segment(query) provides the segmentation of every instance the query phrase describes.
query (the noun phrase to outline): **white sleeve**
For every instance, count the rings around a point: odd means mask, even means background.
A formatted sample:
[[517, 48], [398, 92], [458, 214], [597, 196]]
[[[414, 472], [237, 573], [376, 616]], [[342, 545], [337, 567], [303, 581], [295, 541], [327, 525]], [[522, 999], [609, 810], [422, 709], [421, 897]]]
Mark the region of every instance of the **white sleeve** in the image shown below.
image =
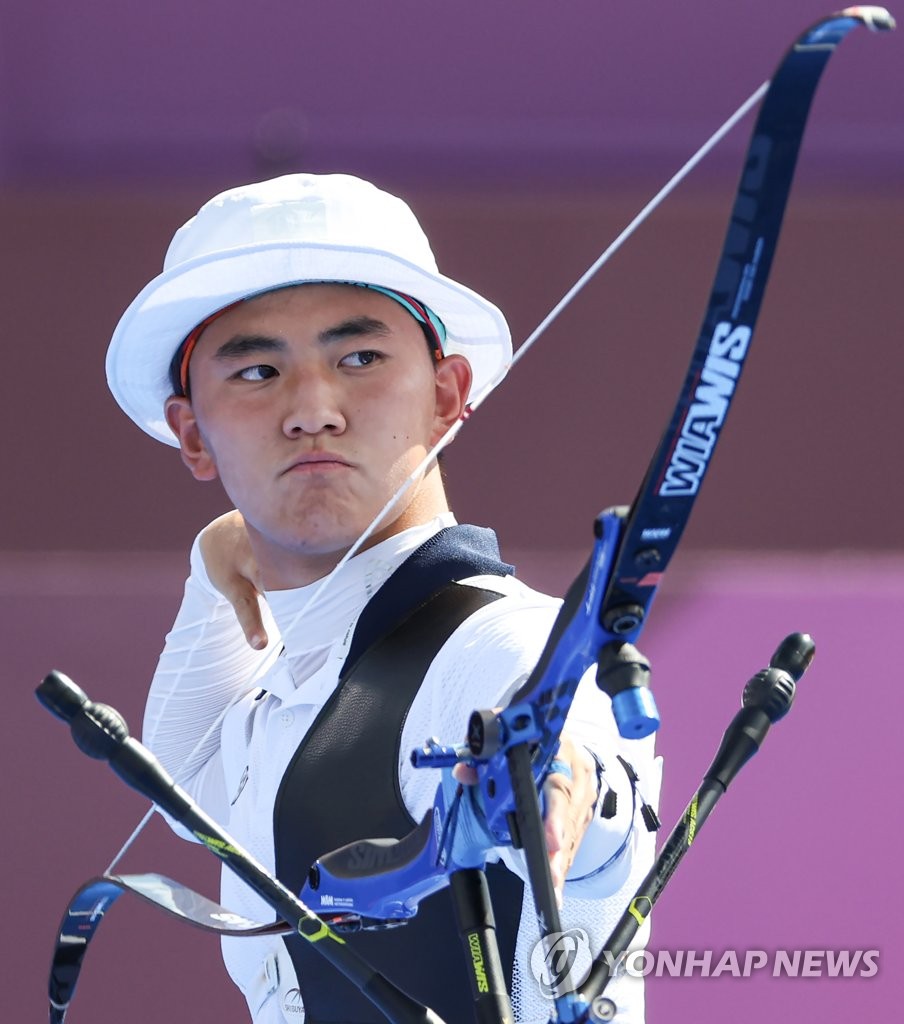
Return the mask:
[[148, 695], [143, 724], [143, 741], [167, 770], [209, 814], [223, 821], [228, 814], [220, 746], [221, 722], [227, 708], [251, 689], [251, 682], [273, 647], [280, 643], [278, 631], [263, 600], [262, 607], [270, 644], [265, 651], [255, 651], [248, 645], [230, 604], [213, 586], [207, 575], [197, 537], [191, 550], [191, 571], [174, 625], [168, 635]]

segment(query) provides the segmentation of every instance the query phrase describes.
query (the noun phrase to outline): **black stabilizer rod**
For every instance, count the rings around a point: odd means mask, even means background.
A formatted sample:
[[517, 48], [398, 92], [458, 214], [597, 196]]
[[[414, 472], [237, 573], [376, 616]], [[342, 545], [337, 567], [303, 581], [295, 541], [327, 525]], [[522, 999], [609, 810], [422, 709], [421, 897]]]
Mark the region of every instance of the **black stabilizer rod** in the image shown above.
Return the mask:
[[785, 639], [772, 657], [769, 667], [756, 674], [746, 685], [742, 697], [742, 707], [727, 729], [717, 753], [704, 777], [705, 781], [717, 782], [725, 790], [743, 765], [757, 752], [771, 726], [788, 712], [794, 699], [797, 682], [812, 660], [816, 646], [807, 634], [794, 633]]
[[50, 711], [69, 725], [76, 744], [90, 757], [108, 761], [115, 772], [129, 785], [147, 797], [184, 826], [268, 903], [292, 928], [350, 980], [383, 1014], [391, 1024], [445, 1024], [439, 1016], [413, 999], [372, 967], [263, 866], [244, 850], [181, 789], [147, 748], [130, 736], [126, 723], [119, 713], [107, 705], [93, 702], [71, 679], [58, 672], [51, 672], [36, 689], [36, 697]]
[[757, 673], [744, 688], [742, 706], [726, 730], [719, 748], [698, 790], [664, 845], [654, 865], [636, 892], [627, 909], [613, 930], [600, 956], [595, 960], [579, 994], [589, 1003], [602, 994], [612, 975], [615, 966], [646, 919], [681, 860], [690, 848], [708, 816], [739, 770], [757, 752], [771, 725], [787, 713], [794, 699], [797, 682], [811, 662], [815, 652], [815, 644], [808, 634], [795, 633], [785, 638], [772, 657], [769, 667]]
[[469, 967], [469, 976], [476, 1024], [514, 1024], [514, 1018], [496, 938], [496, 926], [485, 871], [475, 868], [467, 868], [450, 874], [450, 886], [458, 931], [463, 944], [465, 957]]

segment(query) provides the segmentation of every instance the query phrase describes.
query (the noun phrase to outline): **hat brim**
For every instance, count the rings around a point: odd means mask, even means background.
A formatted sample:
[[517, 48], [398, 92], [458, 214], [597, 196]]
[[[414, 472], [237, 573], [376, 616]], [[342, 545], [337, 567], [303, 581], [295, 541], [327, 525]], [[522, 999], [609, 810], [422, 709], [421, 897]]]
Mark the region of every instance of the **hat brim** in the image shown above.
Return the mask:
[[236, 301], [282, 287], [310, 282], [354, 282], [372, 284], [409, 294], [432, 309], [447, 328], [445, 352], [464, 355], [471, 364], [473, 379], [469, 402], [475, 406], [500, 382], [512, 362], [510, 330], [499, 309], [470, 289], [442, 275], [434, 274], [385, 251], [318, 244], [260, 243], [186, 261], [153, 279], [127, 308], [116, 328], [107, 353], [106, 368], [108, 385], [121, 408], [149, 435], [169, 445], [179, 446], [164, 417], [164, 404], [172, 392], [168, 371], [173, 355], [189, 332], [211, 314]]

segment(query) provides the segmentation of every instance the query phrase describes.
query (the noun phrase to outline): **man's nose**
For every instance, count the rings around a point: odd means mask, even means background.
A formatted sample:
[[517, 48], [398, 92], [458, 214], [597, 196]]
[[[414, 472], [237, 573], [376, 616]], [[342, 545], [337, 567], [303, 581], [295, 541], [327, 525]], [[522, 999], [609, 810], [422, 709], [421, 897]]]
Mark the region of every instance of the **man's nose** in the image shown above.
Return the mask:
[[302, 434], [315, 435], [322, 432], [333, 434], [342, 433], [346, 428], [346, 421], [342, 412], [338, 391], [322, 373], [307, 373], [291, 384], [287, 400], [288, 405], [283, 421], [283, 432], [290, 437], [296, 437]]

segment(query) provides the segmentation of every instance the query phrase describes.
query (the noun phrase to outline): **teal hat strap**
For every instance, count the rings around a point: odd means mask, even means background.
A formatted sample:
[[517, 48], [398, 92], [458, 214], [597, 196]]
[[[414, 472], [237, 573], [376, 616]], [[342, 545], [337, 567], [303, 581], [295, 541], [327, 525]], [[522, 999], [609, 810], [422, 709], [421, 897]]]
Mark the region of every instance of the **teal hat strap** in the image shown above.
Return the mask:
[[425, 305], [412, 297], [388, 288], [364, 283], [357, 283], [362, 287], [381, 293], [399, 303], [423, 326], [434, 351], [435, 358], [440, 359], [444, 357], [444, 345], [446, 338], [446, 327], [437, 315]]

